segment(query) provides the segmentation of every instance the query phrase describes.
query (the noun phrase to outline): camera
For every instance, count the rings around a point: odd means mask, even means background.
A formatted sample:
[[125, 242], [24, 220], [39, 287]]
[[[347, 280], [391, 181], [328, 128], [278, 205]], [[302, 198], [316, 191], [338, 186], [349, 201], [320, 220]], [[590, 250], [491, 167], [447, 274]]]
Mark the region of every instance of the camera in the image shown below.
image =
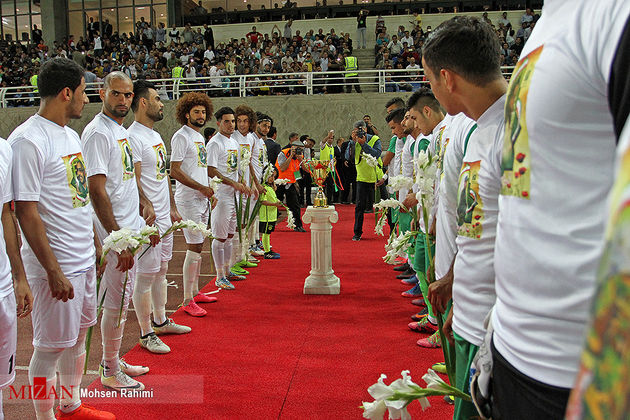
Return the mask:
[[356, 134], [358, 138], [361, 138], [366, 137], [366, 133], [364, 129], [360, 127], [360, 128], [357, 129], [357, 134]]

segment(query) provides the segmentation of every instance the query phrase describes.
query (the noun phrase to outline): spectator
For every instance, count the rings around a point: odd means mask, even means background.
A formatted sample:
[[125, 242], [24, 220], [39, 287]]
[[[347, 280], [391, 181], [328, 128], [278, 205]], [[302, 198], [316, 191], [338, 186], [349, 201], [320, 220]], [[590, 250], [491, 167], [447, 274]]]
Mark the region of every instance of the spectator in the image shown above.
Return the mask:
[[246, 37], [249, 41], [252, 47], [255, 47], [258, 43], [259, 39], [263, 36], [260, 32], [257, 31], [256, 26], [252, 26], [252, 31], [246, 34]]
[[392, 56], [398, 56], [402, 51], [403, 46], [402, 45], [398, 40], [398, 39], [397, 35], [393, 35], [391, 40], [387, 46]]
[[212, 28], [206, 24], [204, 24], [204, 36], [205, 46], [206, 48], [210, 47], [214, 50], [214, 36]]
[[292, 37], [292, 27], [293, 19], [290, 18], [285, 24], [283, 32], [283, 35], [285, 39], [291, 39]]
[[37, 25], [33, 25], [33, 27], [31, 35], [31, 39], [34, 44], [40, 44], [42, 41], [42, 33], [41, 29], [38, 29]]
[[527, 8], [525, 12], [521, 17], [521, 21], [520, 19], [521, 24], [526, 23], [530, 23], [534, 21], [534, 16], [532, 11], [531, 8]]
[[367, 20], [367, 16], [369, 13], [369, 11], [365, 9], [361, 9], [357, 18], [357, 40], [358, 38], [357, 48], [366, 49], [366, 31], [367, 26], [366, 24]]
[[496, 26], [500, 26], [501, 24], [506, 28], [511, 28], [512, 26], [510, 22], [507, 17], [507, 12], [503, 12], [501, 16], [502, 17], [498, 19], [498, 25]]
[[169, 32], [169, 36], [171, 44], [172, 43], [179, 43], [180, 39], [180, 33], [175, 24], [173, 24], [172, 28]]

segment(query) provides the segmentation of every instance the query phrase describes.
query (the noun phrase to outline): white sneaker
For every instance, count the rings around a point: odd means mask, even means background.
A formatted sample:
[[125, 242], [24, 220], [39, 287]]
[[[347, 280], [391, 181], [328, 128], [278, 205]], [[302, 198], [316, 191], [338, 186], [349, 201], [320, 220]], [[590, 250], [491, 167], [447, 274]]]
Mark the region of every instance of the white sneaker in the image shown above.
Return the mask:
[[254, 256], [262, 256], [264, 255], [264, 251], [261, 251], [255, 248], [250, 248], [250, 254]]
[[257, 263], [260, 261], [252, 255], [250, 254], [248, 257], [248, 262]]
[[132, 378], [121, 370], [120, 370], [115, 374], [111, 376], [105, 376], [102, 364], [99, 368], [100, 379], [103, 386], [118, 391], [124, 389], [130, 389], [140, 391], [145, 389], [144, 385]]
[[129, 364], [121, 358], [119, 362], [120, 369], [127, 375], [131, 377], [135, 377], [143, 375], [149, 372], [149, 368], [145, 366], [135, 365], [131, 365]]
[[191, 332], [191, 328], [187, 326], [177, 324], [169, 317], [166, 324], [162, 326], [157, 326], [153, 322], [153, 329], [156, 335], [169, 334], [185, 334]]
[[154, 333], [150, 333], [147, 337], [143, 338], [141, 337], [139, 341], [140, 345], [144, 348], [153, 353], [160, 354], [165, 354], [171, 351], [170, 347], [168, 346]]

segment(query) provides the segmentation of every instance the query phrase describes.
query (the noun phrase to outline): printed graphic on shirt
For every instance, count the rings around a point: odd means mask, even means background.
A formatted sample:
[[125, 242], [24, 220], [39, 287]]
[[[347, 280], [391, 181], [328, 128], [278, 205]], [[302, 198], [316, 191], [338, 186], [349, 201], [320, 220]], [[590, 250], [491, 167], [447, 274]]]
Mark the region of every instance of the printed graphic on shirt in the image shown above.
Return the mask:
[[262, 167], [266, 166], [267, 153], [267, 149], [265, 144], [263, 144], [260, 151], [258, 158], [259, 158], [259, 162]]
[[529, 199], [530, 195], [530, 179], [531, 157], [529, 145], [529, 138], [526, 121], [527, 98], [532, 77], [537, 62], [543, 50], [542, 45], [519, 61], [510, 80], [505, 107], [505, 119], [506, 125], [501, 164], [502, 170], [502, 185], [501, 194], [514, 196]]
[[238, 166], [238, 151], [234, 149], [228, 149], [227, 152], [227, 169], [228, 173], [232, 173], [236, 171]]
[[118, 140], [118, 144], [121, 151], [122, 162], [123, 170], [123, 181], [129, 180], [134, 177], [134, 169], [132, 149], [127, 138]]
[[478, 177], [481, 166], [481, 160], [472, 162], [463, 162], [459, 178], [457, 215], [458, 235], [476, 239], [480, 239], [483, 229], [483, 203], [479, 191]]
[[630, 410], [630, 402], [625, 398], [603, 398], [602, 396], [618, 395], [623, 396], [630, 394], [630, 383], [627, 379], [630, 374], [627, 349], [630, 348], [630, 313], [627, 302], [630, 297], [630, 201], [630, 149], [628, 149], [623, 158], [620, 172], [611, 196], [612, 210], [607, 228], [607, 239], [598, 277], [599, 284], [594, 303], [593, 322], [589, 330], [578, 376], [576, 389], [568, 406], [567, 417], [571, 419], [594, 418], [623, 418]]
[[200, 142], [195, 142], [194, 144], [197, 150], [198, 166], [201, 167], [207, 167], [207, 152], [204, 143]]
[[167, 175], [166, 164], [166, 150], [163, 144], [155, 145], [153, 147], [156, 155], [156, 180], [160, 180], [164, 179]]
[[[437, 135], [437, 137], [435, 145], [435, 155], [438, 159], [438, 167], [440, 171], [442, 171], [443, 165], [442, 161], [446, 144], [443, 145], [443, 135], [446, 128], [446, 126], [442, 126], [439, 131]], [[445, 141], [448, 142], [448, 139]]]
[[89, 202], [89, 192], [87, 182], [87, 176], [84, 161], [81, 152], [62, 157], [66, 170], [68, 185], [71, 195], [73, 208], [85, 207]]

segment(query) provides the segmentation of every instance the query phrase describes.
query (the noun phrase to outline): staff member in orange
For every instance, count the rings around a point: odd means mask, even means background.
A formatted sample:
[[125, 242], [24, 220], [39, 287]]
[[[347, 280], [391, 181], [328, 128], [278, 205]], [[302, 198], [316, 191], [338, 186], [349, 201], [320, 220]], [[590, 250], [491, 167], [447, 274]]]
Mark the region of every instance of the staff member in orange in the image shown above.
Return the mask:
[[291, 142], [291, 147], [281, 151], [277, 158], [275, 165], [279, 172], [279, 179], [287, 179], [288, 183], [284, 185], [279, 185], [279, 189], [283, 188], [287, 206], [292, 213], [295, 221], [295, 226], [294, 230], [298, 232], [306, 232], [302, 225], [300, 207], [298, 199], [298, 191], [296, 181], [301, 178], [300, 172], [300, 168], [309, 171], [304, 161], [304, 144], [298, 140]]

